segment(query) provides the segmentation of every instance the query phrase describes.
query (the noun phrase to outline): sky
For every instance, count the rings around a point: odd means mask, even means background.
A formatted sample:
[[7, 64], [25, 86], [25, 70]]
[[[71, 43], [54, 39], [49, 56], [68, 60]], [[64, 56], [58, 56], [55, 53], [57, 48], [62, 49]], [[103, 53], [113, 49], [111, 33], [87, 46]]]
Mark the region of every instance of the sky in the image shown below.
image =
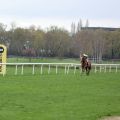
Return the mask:
[[81, 18], [84, 27], [87, 19], [88, 19], [90, 28], [91, 27], [120, 27], [120, 17], [119, 13], [120, 9], [119, 4], [120, 6], [120, 0], [0, 0], [0, 23], [2, 23], [8, 25], [8, 29], [9, 28], [12, 22], [16, 23], [16, 26], [21, 27], [28, 27], [32, 25], [38, 26], [44, 29], [45, 29], [53, 25], [70, 30], [72, 21], [73, 22], [78, 23]]

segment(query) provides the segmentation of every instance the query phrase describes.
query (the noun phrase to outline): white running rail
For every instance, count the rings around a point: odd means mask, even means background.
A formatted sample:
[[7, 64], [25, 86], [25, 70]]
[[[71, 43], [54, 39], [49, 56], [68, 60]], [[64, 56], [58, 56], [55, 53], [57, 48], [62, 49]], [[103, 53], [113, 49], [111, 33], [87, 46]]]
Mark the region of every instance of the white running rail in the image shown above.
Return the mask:
[[[34, 76], [35, 72], [35, 67], [37, 66], [41, 66], [40, 69], [40, 73], [43, 74], [43, 66], [47, 66], [48, 68], [48, 73], [49, 75], [51, 71], [51, 67], [52, 67], [54, 66], [56, 70], [55, 70], [57, 75], [58, 71], [59, 66], [60, 67], [63, 67], [64, 69], [64, 73], [67, 74], [69, 73], [71, 67], [73, 70], [74, 75], [76, 73], [76, 69], [79, 67], [80, 68], [80, 72], [82, 71], [81, 68], [81, 64], [71, 63], [0, 63], [0, 65], [13, 66], [15, 66], [15, 75], [17, 75], [18, 71], [18, 66], [21, 66], [21, 75], [25, 74], [24, 73], [24, 66], [32, 66], [32, 73]], [[114, 70], [114, 72], [118, 72], [119, 69], [120, 71], [120, 64], [92, 64], [92, 71], [96, 72], [94, 73], [99, 72], [112, 72], [113, 68]]]

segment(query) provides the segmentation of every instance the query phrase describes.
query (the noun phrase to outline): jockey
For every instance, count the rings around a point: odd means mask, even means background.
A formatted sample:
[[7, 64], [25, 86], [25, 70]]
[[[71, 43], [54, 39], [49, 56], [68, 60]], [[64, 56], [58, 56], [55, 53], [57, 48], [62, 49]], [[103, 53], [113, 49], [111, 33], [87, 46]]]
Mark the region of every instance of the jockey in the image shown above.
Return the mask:
[[84, 58], [85, 58], [88, 63], [88, 55], [86, 54], [82, 54], [81, 61], [83, 57]]

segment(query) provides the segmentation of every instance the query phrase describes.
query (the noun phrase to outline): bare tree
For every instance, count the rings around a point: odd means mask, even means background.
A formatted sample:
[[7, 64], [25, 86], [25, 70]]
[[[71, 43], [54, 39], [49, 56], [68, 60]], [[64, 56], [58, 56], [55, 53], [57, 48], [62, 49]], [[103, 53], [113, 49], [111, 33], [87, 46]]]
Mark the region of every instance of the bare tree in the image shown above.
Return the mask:
[[72, 23], [71, 26], [71, 33], [73, 36], [76, 32], [76, 27], [75, 23]]
[[80, 22], [79, 20], [77, 27], [77, 32], [80, 32], [82, 29], [82, 20], [80, 18]]

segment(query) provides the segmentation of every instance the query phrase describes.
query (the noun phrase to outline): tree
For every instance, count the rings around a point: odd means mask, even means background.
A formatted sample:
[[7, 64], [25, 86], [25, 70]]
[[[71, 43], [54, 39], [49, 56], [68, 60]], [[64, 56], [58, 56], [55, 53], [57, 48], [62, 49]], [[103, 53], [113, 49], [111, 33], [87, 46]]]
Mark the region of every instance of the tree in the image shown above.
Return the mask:
[[76, 32], [76, 28], [75, 23], [72, 23], [71, 26], [71, 33], [73, 36]]
[[52, 56], [56, 56], [61, 57], [65, 55], [69, 50], [69, 36], [68, 32], [63, 29], [57, 28], [58, 27], [53, 27], [46, 33], [45, 38], [45, 50], [47, 55]]
[[25, 41], [25, 30], [21, 28], [18, 28], [14, 30], [11, 41], [10, 48], [10, 49], [12, 52], [13, 53], [16, 55], [21, 55], [22, 51]]
[[93, 57], [96, 63], [97, 62], [101, 62], [104, 50], [105, 46], [105, 39], [104, 34], [105, 34], [103, 30], [95, 30], [94, 35], [94, 39], [92, 41], [93, 45], [92, 43], [93, 49]]
[[83, 30], [79, 32], [78, 32], [75, 37], [75, 42], [74, 47], [75, 53], [78, 57], [80, 54], [81, 53], [85, 53], [91, 55], [91, 48], [92, 50], [91, 45], [92, 41], [91, 43], [92, 37], [92, 32], [88, 30]]
[[34, 39], [33, 44], [33, 48], [35, 48], [36, 54], [38, 56], [43, 56], [44, 54], [44, 44], [45, 34], [43, 30], [39, 29], [37, 29], [34, 33]]
[[119, 54], [120, 49], [119, 45], [120, 47], [120, 31], [109, 31], [111, 32], [107, 32], [105, 38], [106, 36], [106, 47], [104, 56], [106, 56], [108, 58], [113, 58], [111, 59], [118, 58], [120, 57], [120, 52]]
[[79, 20], [77, 27], [77, 32], [80, 32], [82, 29], [83, 24], [82, 26], [82, 20], [80, 18], [80, 22]]
[[3, 44], [5, 44], [7, 39], [6, 32], [7, 25], [6, 25], [2, 23], [0, 23], [0, 42]]

